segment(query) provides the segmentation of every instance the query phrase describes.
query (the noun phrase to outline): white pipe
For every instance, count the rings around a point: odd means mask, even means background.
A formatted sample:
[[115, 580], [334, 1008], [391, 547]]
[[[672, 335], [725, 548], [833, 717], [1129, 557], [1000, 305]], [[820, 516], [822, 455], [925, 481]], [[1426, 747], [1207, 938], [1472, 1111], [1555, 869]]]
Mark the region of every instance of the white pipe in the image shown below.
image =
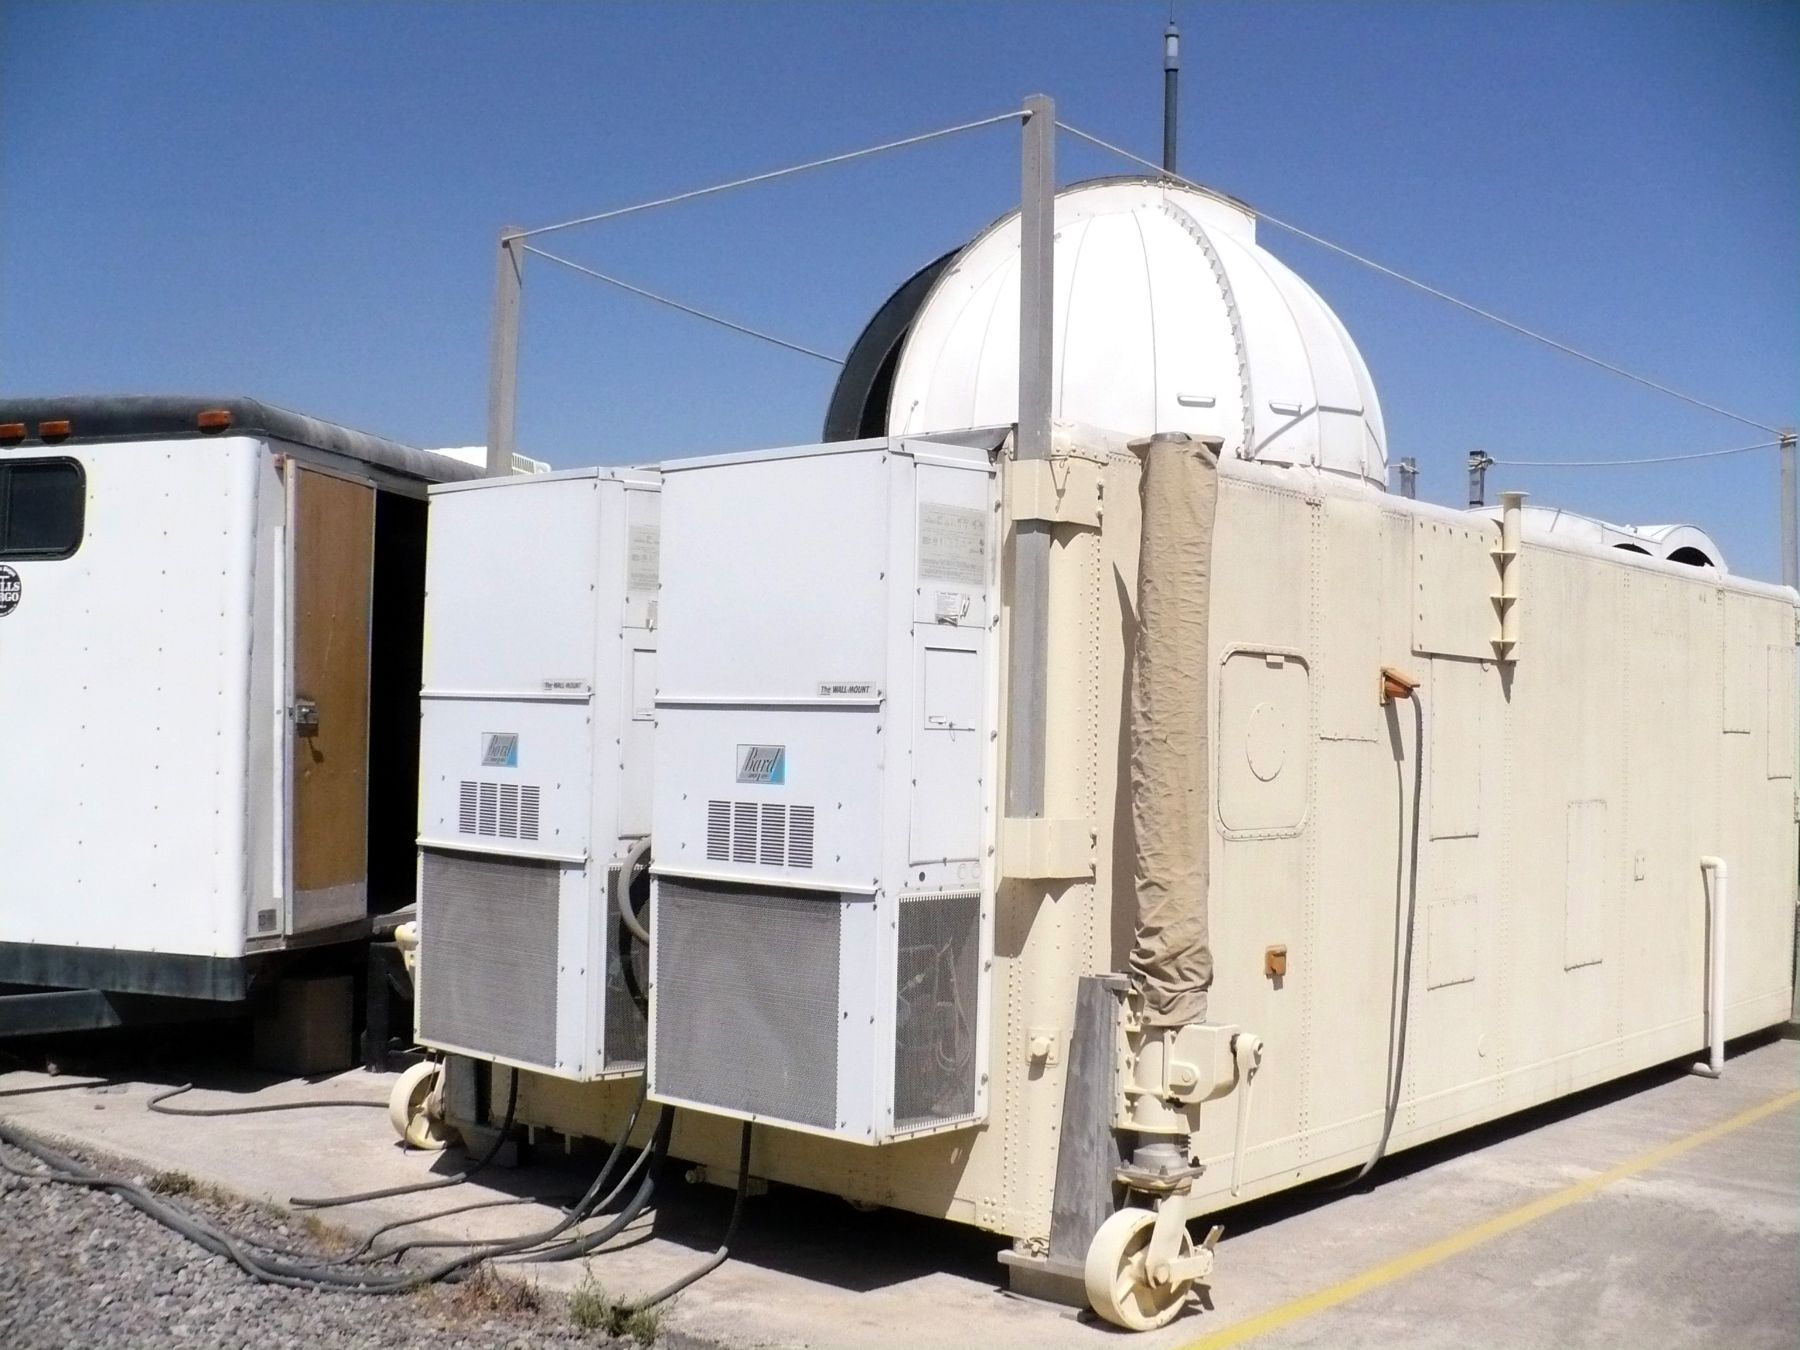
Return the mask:
[[1709, 892], [1707, 983], [1708, 1006], [1707, 1010], [1708, 1062], [1694, 1064], [1692, 1072], [1712, 1078], [1720, 1078], [1724, 1065], [1724, 946], [1727, 905], [1728, 866], [1722, 858], [1708, 855], [1699, 859], [1703, 876], [1710, 871], [1712, 883]]
[[629, 897], [633, 874], [650, 848], [651, 841], [648, 835], [636, 841], [630, 848], [618, 867], [614, 896], [617, 912], [621, 920], [630, 932], [648, 947], [651, 941], [649, 933], [632, 910]]

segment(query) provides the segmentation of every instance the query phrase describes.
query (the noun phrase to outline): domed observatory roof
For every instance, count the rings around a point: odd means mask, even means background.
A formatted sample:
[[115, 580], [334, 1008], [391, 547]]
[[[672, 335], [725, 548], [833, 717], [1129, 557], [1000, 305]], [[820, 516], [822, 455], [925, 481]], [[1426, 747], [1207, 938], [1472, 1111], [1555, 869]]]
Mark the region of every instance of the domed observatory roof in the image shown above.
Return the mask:
[[[1174, 431], [1223, 438], [1225, 455], [1280, 465], [1310, 465], [1386, 487], [1385, 431], [1372, 379], [1347, 331], [1316, 293], [1255, 241], [1255, 216], [1229, 200], [1168, 183], [1134, 179], [1101, 181], [1067, 188], [1056, 199], [1053, 417], [1135, 436]], [[1016, 422], [1020, 225], [1015, 212], [988, 229], [941, 269], [913, 317], [893, 369], [886, 425], [890, 434], [951, 430]]]

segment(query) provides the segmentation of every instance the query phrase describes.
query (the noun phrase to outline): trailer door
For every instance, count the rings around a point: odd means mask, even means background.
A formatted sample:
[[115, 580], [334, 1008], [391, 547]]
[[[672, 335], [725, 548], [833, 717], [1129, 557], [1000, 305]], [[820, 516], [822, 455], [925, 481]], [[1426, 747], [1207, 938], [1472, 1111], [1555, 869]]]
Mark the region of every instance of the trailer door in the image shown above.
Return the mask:
[[375, 492], [374, 485], [289, 462], [289, 574], [292, 579], [289, 639], [290, 652], [291, 876], [288, 932], [295, 935], [364, 919], [367, 907], [367, 822], [371, 609]]

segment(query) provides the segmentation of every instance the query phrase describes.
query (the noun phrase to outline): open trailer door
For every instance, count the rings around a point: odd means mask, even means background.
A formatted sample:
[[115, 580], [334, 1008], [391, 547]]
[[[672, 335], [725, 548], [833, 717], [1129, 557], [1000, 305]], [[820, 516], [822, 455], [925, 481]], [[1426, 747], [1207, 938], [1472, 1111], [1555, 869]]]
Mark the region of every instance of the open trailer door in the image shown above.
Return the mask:
[[289, 460], [289, 574], [292, 579], [290, 643], [291, 901], [287, 932], [293, 934], [328, 929], [366, 918], [369, 865], [367, 828], [371, 618], [375, 515], [374, 484], [305, 467]]

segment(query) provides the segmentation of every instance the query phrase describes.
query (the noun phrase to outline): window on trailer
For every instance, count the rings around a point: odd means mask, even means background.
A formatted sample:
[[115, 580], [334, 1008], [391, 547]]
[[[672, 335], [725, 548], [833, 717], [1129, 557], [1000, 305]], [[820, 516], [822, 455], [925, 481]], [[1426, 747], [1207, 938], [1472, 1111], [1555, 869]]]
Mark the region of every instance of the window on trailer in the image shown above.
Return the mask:
[[23, 559], [61, 559], [74, 555], [82, 540], [86, 505], [85, 474], [77, 460], [61, 457], [0, 461], [0, 560]]

